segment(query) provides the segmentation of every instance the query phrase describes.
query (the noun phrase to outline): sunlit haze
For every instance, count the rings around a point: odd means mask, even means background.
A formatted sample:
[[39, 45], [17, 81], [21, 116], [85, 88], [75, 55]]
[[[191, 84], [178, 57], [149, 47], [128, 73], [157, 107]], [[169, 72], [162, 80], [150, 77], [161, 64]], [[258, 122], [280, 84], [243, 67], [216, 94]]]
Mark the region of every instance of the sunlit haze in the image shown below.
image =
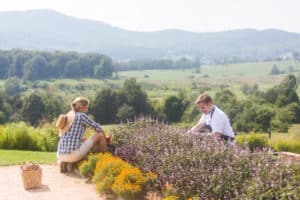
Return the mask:
[[30, 0], [0, 0], [0, 11], [24, 10], [41, 9], [50, 9], [55, 10], [64, 14], [80, 18], [90, 19], [104, 22], [111, 25], [130, 30], [145, 31], [153, 31], [167, 29], [180, 29], [198, 32], [207, 32], [222, 31], [247, 28], [264, 29], [274, 28], [292, 32], [300, 32], [300, 28], [299, 24], [300, 14], [299, 10], [300, 4], [300, 0], [202, 0], [127, 0], [125, 1], [117, 0]]

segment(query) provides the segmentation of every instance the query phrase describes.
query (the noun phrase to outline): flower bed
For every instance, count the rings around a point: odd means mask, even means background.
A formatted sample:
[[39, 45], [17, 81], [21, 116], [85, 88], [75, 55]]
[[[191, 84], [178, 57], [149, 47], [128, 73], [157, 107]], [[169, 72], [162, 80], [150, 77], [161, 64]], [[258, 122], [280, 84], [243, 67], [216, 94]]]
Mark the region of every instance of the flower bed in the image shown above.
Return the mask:
[[186, 129], [176, 128], [150, 120], [144, 119], [115, 128], [112, 132], [114, 136], [113, 153], [128, 162], [145, 172], [152, 171], [158, 173], [158, 178], [155, 183], [150, 189], [159, 191], [164, 196], [175, 196], [181, 199], [195, 198], [210, 199], [300, 199], [300, 167], [283, 161], [277, 157], [268, 149], [250, 151], [247, 146], [233, 145], [229, 145], [216, 141], [209, 137], [197, 135], [185, 135]]

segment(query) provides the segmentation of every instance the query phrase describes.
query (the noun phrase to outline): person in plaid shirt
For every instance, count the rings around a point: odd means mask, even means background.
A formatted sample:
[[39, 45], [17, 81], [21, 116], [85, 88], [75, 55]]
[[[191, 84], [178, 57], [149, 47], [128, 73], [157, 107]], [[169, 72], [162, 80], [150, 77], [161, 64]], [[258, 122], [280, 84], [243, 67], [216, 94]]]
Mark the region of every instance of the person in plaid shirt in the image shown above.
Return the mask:
[[[87, 155], [92, 148], [94, 144], [98, 143], [99, 151], [102, 152], [107, 150], [106, 142], [110, 142], [111, 136], [107, 137], [105, 136], [104, 132], [99, 124], [89, 118], [86, 113], [88, 112], [89, 102], [88, 98], [81, 97], [77, 97], [71, 104], [71, 111], [65, 116], [67, 116], [63, 126], [59, 128], [60, 138], [58, 146], [57, 155], [58, 159], [62, 162], [73, 163], [81, 160], [85, 156]], [[94, 134], [83, 142], [83, 135], [84, 137], [86, 126], [95, 130]]]

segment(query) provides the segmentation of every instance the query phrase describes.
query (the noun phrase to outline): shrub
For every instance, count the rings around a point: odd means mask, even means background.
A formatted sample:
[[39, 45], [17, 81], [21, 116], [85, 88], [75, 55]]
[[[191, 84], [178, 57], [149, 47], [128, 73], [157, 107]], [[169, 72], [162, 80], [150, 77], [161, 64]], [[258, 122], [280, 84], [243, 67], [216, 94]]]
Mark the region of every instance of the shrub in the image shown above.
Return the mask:
[[275, 151], [285, 151], [297, 153], [300, 153], [300, 141], [296, 136], [290, 135], [292, 136], [285, 134], [276, 134], [270, 139], [269, 144]]
[[94, 174], [94, 170], [96, 165], [96, 163], [98, 160], [98, 155], [94, 154], [90, 154], [87, 159], [88, 160], [85, 160], [81, 162], [80, 161], [79, 167], [79, 171], [80, 173], [83, 177], [92, 178]]
[[[297, 199], [298, 190], [300, 183], [296, 181], [299, 177], [297, 171], [299, 167], [294, 171], [290, 165], [274, 157], [269, 149], [255, 150], [252, 153], [247, 146], [231, 145], [217, 141], [209, 137], [202, 135], [194, 135], [186, 134], [186, 129], [173, 127], [146, 119], [123, 125], [110, 131], [114, 134], [114, 145], [118, 144], [115, 149], [114, 153], [135, 166], [139, 166], [142, 171], [155, 171], [158, 175], [158, 179], [151, 189], [156, 189], [167, 196], [174, 195], [181, 199], [196, 198], [205, 199], [261, 199], [259, 198], [247, 198], [252, 197], [249, 193], [249, 187], [256, 181], [263, 180], [264, 188], [261, 193], [270, 191], [275, 199], [278, 199], [290, 188], [289, 195], [289, 199]], [[260, 140], [252, 139], [256, 146], [263, 147], [265, 143], [265, 139]], [[166, 193], [166, 184], [173, 188]], [[259, 196], [258, 187], [252, 190]], [[283, 183], [288, 183], [289, 187], [280, 184], [283, 178]], [[285, 166], [286, 170], [281, 171], [281, 166]], [[272, 177], [281, 178], [281, 179], [274, 181]], [[281, 176], [281, 173], [285, 173], [289, 176]], [[272, 186], [273, 182], [277, 184], [276, 188]], [[127, 149], [129, 143], [132, 149]], [[278, 169], [273, 170], [274, 166]]]
[[0, 134], [0, 148], [5, 149], [9, 149], [28, 150], [39, 150], [38, 143], [38, 136], [36, 135], [36, 131], [31, 127], [26, 126], [26, 124], [22, 122], [23, 123], [13, 123], [5, 126]]
[[240, 199], [300, 199], [300, 188], [299, 184], [300, 176], [300, 170], [299, 166], [294, 165], [288, 166], [285, 164], [277, 162], [275, 163], [270, 161], [276, 165], [271, 166], [264, 162], [259, 163], [261, 167], [257, 167], [256, 174], [250, 181], [245, 184], [246, 189], [244, 193], [240, 195]]
[[144, 173], [139, 169], [125, 162], [119, 158], [112, 155], [108, 153], [101, 153], [99, 154], [89, 155], [87, 160], [81, 162], [79, 166], [80, 173], [84, 176], [89, 178], [93, 177], [92, 180], [96, 184], [96, 188], [98, 192], [111, 192], [124, 198], [125, 199], [136, 199], [143, 196], [146, 192], [146, 188], [151, 184], [157, 179], [157, 174], [150, 172]]
[[112, 186], [112, 191], [117, 194], [127, 199], [136, 199], [136, 197], [142, 197], [144, 194], [144, 186], [147, 182], [147, 179], [143, 174], [140, 169], [132, 167], [126, 167], [124, 168], [123, 168], [120, 174], [116, 177], [114, 182]]
[[124, 167], [126, 167], [127, 163], [123, 162], [120, 158], [114, 157], [109, 154], [100, 154], [97, 162], [96, 165], [94, 172], [93, 182], [96, 183], [96, 187], [97, 191], [102, 192], [112, 192], [111, 188], [115, 180], [115, 177], [119, 175]]
[[58, 140], [59, 142], [59, 137], [57, 129], [55, 128], [53, 124], [47, 124], [42, 127], [43, 128], [38, 128], [37, 130], [39, 137], [39, 141], [38, 146], [39, 144], [39, 149], [43, 151], [53, 152], [57, 150]]
[[23, 122], [15, 123], [8, 124], [4, 126], [0, 129], [0, 148], [5, 149], [31, 150], [34, 151], [56, 151], [58, 142], [58, 135], [56, 130], [53, 125], [47, 125], [42, 128], [35, 128], [28, 126]]
[[267, 147], [268, 145], [268, 138], [265, 134], [251, 133], [250, 134], [240, 135], [239, 134], [236, 138], [236, 142], [241, 145], [246, 144], [247, 144], [252, 152], [256, 149], [262, 149]]
[[172, 195], [170, 196], [168, 196], [163, 199], [164, 200], [176, 200], [180, 199], [176, 196]]

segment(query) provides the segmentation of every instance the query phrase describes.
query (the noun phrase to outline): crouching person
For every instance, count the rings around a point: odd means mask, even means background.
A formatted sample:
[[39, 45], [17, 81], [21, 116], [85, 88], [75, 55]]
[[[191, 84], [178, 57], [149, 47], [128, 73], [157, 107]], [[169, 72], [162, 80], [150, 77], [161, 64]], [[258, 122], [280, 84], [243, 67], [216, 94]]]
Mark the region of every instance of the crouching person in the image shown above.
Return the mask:
[[211, 135], [217, 139], [228, 142], [230, 144], [234, 144], [235, 139], [235, 135], [231, 126], [228, 116], [221, 110], [215, 105], [213, 103], [212, 99], [207, 93], [203, 93], [196, 99], [195, 103], [198, 107], [199, 111], [203, 113], [198, 123], [187, 132], [189, 133], [196, 134], [202, 132], [206, 134], [210, 134]]
[[[111, 137], [106, 137], [100, 125], [94, 121], [89, 118], [86, 113], [88, 112], [89, 104], [89, 100], [83, 97], [77, 97], [71, 104], [71, 110], [65, 115], [58, 118], [56, 126], [58, 126], [59, 130], [60, 138], [57, 151], [57, 158], [59, 159], [60, 163], [61, 172], [71, 172], [73, 169], [73, 165], [68, 163], [73, 163], [77, 162], [81, 160], [87, 155], [94, 145], [98, 145], [98, 151], [103, 152], [107, 150], [107, 142], [110, 142]], [[83, 139], [85, 132], [86, 127], [89, 127], [95, 130], [95, 133], [86, 140]]]

